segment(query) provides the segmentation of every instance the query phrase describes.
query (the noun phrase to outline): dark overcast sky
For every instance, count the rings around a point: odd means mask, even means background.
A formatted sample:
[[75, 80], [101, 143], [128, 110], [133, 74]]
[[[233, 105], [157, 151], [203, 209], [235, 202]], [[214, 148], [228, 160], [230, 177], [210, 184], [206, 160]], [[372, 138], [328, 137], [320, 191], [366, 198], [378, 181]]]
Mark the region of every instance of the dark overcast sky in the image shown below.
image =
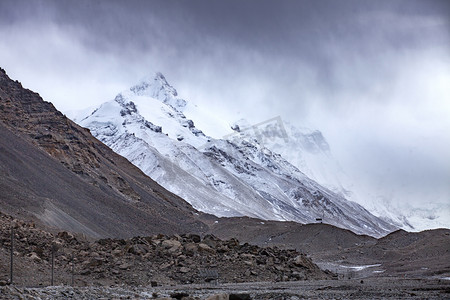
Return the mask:
[[365, 192], [385, 198], [399, 206], [412, 204], [432, 209], [435, 202], [450, 205], [450, 43], [450, 1], [410, 0], [228, 1], [166, 1], [66, 1], [18, 1], [0, 0], [0, 64], [10, 76], [36, 91], [64, 111], [95, 105], [111, 99], [120, 91], [129, 87], [142, 77], [154, 71], [161, 71], [184, 98], [220, 113], [219, 117], [229, 121], [243, 117], [252, 122], [259, 122], [278, 115], [300, 126], [308, 126], [322, 130], [330, 143], [334, 154]]

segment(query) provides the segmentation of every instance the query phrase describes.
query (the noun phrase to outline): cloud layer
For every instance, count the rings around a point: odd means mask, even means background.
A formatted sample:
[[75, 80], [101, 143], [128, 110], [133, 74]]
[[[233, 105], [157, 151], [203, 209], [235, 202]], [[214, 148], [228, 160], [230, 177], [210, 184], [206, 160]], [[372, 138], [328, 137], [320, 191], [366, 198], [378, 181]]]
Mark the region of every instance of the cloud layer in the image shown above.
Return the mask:
[[0, 64], [12, 78], [19, 79], [27, 87], [40, 92], [43, 97], [65, 111], [96, 105], [112, 98], [120, 91], [132, 85], [140, 78], [154, 71], [162, 71], [184, 98], [220, 113], [217, 117], [229, 122], [243, 117], [256, 123], [278, 115], [300, 126], [308, 126], [322, 130], [344, 168], [355, 181], [361, 194], [361, 203], [379, 197], [399, 208], [410, 206], [426, 208], [450, 205], [450, 71], [450, 5], [448, 1], [389, 0], [383, 1], [164, 1], [5, 1], [0, 2]]

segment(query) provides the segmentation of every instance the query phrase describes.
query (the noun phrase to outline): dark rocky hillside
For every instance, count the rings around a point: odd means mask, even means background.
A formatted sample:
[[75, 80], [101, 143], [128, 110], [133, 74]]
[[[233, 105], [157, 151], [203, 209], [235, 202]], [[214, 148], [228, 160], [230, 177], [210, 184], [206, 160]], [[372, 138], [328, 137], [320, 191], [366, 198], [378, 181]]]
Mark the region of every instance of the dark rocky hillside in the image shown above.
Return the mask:
[[292, 222], [274, 222], [248, 218], [222, 218], [210, 225], [209, 231], [221, 238], [226, 239], [232, 236], [244, 241], [258, 245], [277, 245], [281, 247], [293, 248], [306, 253], [317, 263], [321, 266], [337, 272], [346, 273], [358, 269], [352, 267], [374, 265], [360, 271], [353, 272], [355, 276], [402, 276], [422, 278], [426, 277], [445, 278], [450, 277], [450, 229], [438, 229], [419, 232], [408, 232], [399, 230], [379, 239], [363, 235], [358, 235], [348, 230], [341, 229], [327, 224], [300, 224]]
[[122, 284], [133, 285], [150, 285], [152, 281], [159, 285], [195, 283], [203, 283], [215, 280], [227, 282], [282, 281], [321, 279], [331, 279], [333, 274], [322, 271], [304, 254], [294, 250], [285, 250], [275, 247], [261, 247], [238, 243], [237, 239], [221, 240], [212, 235], [201, 236], [194, 234], [176, 235], [168, 236], [163, 234], [125, 239], [102, 239], [91, 242], [79, 236], [66, 232], [52, 233], [38, 228], [32, 223], [24, 222], [0, 213], [0, 274], [3, 274], [0, 283], [6, 284], [9, 279], [10, 228], [14, 227], [14, 257], [15, 283], [24, 286], [46, 286], [50, 284], [51, 276], [51, 249], [55, 246], [55, 284], [72, 284], [72, 262], [74, 266], [74, 284], [78, 286]]
[[23, 88], [19, 82], [11, 80], [1, 68], [0, 78], [0, 209], [6, 213], [58, 228], [82, 233], [95, 237], [128, 237], [136, 235], [159, 233], [201, 232], [205, 230], [204, 224], [197, 220], [197, 212], [188, 203], [161, 187], [124, 158], [118, 155], [93, 137], [88, 130], [78, 126], [55, 109], [51, 103], [43, 101], [38, 94]]

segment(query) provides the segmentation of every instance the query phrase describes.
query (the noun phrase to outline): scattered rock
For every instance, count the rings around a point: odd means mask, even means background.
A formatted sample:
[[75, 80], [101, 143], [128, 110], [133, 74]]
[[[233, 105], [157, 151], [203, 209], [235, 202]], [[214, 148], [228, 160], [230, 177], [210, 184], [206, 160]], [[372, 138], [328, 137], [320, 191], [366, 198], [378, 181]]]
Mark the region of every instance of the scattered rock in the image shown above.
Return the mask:
[[[15, 262], [27, 269], [28, 278], [18, 276], [16, 282], [30, 282], [34, 285], [47, 284], [42, 278], [49, 278], [51, 248], [57, 240], [59, 248], [55, 253], [55, 273], [56, 283], [70, 283], [73, 263], [76, 284], [82, 285], [101, 284], [150, 285], [157, 282], [162, 285], [171, 284], [202, 283], [214, 281], [225, 282], [324, 279], [331, 279], [333, 274], [323, 272], [305, 256], [296, 251], [269, 247], [263, 248], [247, 244], [239, 245], [237, 239], [221, 240], [212, 235], [201, 238], [196, 234], [173, 236], [157, 235], [149, 237], [137, 237], [129, 239], [102, 239], [94, 242], [81, 238], [76, 238], [68, 232], [62, 232], [55, 234], [40, 230], [22, 221], [15, 224]], [[0, 241], [4, 241], [0, 246], [8, 254], [9, 240], [11, 219], [0, 213]], [[4, 265], [1, 272], [8, 274], [8, 267]]]

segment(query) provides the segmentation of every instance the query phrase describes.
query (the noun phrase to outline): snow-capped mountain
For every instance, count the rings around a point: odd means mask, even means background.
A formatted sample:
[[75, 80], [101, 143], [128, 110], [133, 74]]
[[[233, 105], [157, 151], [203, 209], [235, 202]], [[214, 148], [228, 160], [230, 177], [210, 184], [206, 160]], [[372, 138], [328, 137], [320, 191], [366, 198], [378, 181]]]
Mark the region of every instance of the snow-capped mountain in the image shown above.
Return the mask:
[[310, 178], [336, 193], [340, 194], [346, 198], [351, 197], [352, 193], [349, 189], [351, 186], [350, 180], [332, 154], [328, 143], [320, 131], [307, 128], [299, 128], [294, 126], [290, 123], [278, 117], [252, 126], [248, 121], [242, 119], [235, 122], [231, 127], [235, 132], [235, 134], [230, 134], [228, 138], [235, 138], [244, 139], [250, 141], [255, 140], [260, 144], [274, 152], [279, 154], [293, 165], [299, 169]]
[[180, 196], [193, 205], [196, 209], [219, 216], [248, 216], [274, 220], [289, 220], [304, 223], [316, 222], [316, 218], [321, 218], [324, 222], [355, 231], [354, 232], [380, 236], [394, 229], [392, 225], [372, 215], [361, 206], [322, 186], [303, 173], [280, 155], [273, 152], [257, 141], [250, 141], [246, 139], [212, 139], [194, 126], [194, 122], [186, 118], [182, 111], [193, 109], [188, 102], [178, 97], [176, 90], [168, 84], [163, 75], [159, 73], [154, 77], [145, 79], [137, 85], [117, 95], [115, 99], [103, 104], [89, 115], [76, 121], [81, 125], [90, 129], [93, 135], [137, 166], [164, 187]]
[[231, 127], [235, 132], [235, 134], [230, 134], [228, 138], [236, 138], [248, 140], [256, 140], [270, 150], [280, 154], [291, 163], [312, 179], [336, 193], [341, 195], [348, 199], [363, 205], [372, 213], [395, 225], [409, 230], [413, 228], [409, 223], [406, 217], [401, 214], [398, 210], [388, 209], [387, 204], [382, 201], [375, 201], [369, 206], [367, 199], [362, 199], [361, 193], [358, 192], [358, 188], [343, 170], [336, 159], [332, 155], [329, 144], [319, 130], [312, 130], [308, 128], [299, 128], [280, 118], [273, 119], [256, 125], [252, 125], [243, 119], [235, 122]]
[[431, 228], [445, 227], [449, 209], [449, 205], [427, 203], [426, 207], [415, 207], [407, 205], [399, 206], [399, 201], [392, 201], [392, 195], [386, 195], [381, 196], [372, 190], [365, 189], [363, 184], [356, 184], [356, 180], [351, 178], [347, 175], [333, 156], [328, 143], [320, 131], [296, 127], [279, 117], [256, 124], [252, 124], [242, 119], [232, 124], [231, 128], [235, 133], [227, 136], [228, 139], [244, 139], [250, 141], [256, 140], [260, 144], [274, 152], [280, 154], [309, 177], [322, 185], [352, 201], [356, 202], [362, 205], [373, 214], [403, 229], [416, 231]]

